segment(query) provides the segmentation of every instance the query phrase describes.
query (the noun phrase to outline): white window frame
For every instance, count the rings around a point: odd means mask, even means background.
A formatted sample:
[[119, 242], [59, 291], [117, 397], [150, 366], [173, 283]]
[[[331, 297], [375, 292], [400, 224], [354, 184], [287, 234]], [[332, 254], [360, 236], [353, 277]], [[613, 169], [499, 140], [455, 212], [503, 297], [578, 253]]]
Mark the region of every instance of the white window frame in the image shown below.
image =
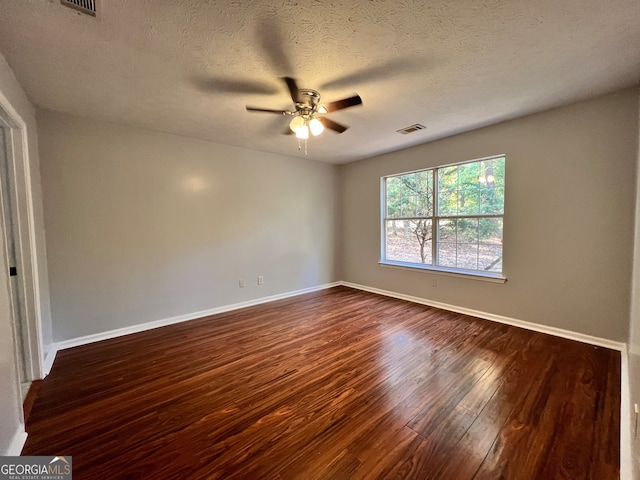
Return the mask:
[[[386, 221], [391, 220], [414, 220], [427, 219], [431, 221], [433, 239], [431, 243], [433, 261], [438, 258], [439, 241], [438, 237], [438, 221], [450, 219], [499, 218], [503, 220], [503, 256], [504, 254], [504, 204], [502, 214], [468, 215], [438, 215], [438, 170], [449, 167], [481, 162], [504, 157], [506, 165], [506, 154], [498, 154], [491, 156], [410, 171], [392, 174], [381, 177], [380, 182], [381, 193], [380, 238], [381, 247], [379, 264], [382, 266], [413, 270], [421, 270], [433, 273], [455, 276], [462, 276], [470, 278], [498, 283], [507, 282], [504, 273], [504, 256], [502, 272], [494, 272], [418, 263], [387, 260], [386, 255]], [[431, 216], [403, 217], [387, 217], [386, 179], [426, 171], [432, 173], [433, 197], [433, 211]]]

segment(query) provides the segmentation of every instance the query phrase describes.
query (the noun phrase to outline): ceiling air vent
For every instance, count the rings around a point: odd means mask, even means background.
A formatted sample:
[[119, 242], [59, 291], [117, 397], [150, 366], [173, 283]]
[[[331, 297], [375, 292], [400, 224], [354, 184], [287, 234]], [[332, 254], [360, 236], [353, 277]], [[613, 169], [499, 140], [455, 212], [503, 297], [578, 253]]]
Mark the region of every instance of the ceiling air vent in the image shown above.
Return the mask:
[[421, 130], [426, 128], [427, 127], [421, 124], [414, 124], [412, 125], [399, 130], [397, 130], [397, 132], [405, 135], [416, 131]]
[[96, 15], [96, 6], [97, 0], [61, 0], [61, 4], [74, 9], [85, 14], [95, 17]]

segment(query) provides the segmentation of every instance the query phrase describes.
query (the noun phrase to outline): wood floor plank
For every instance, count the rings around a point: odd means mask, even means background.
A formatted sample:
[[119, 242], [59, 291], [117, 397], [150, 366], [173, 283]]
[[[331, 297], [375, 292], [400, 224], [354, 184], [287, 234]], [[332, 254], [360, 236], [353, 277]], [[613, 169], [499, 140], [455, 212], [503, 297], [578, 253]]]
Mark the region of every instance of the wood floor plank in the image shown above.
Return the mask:
[[434, 479], [619, 478], [620, 353], [613, 351], [344, 287], [335, 288], [61, 351], [49, 375], [40, 386], [27, 422], [29, 435], [23, 455], [72, 455], [75, 479], [114, 478], [137, 479], [320, 479], [375, 478]]
[[[551, 368], [552, 357], [550, 353], [539, 346], [539, 337], [533, 336], [522, 348], [515, 353], [515, 357], [503, 376], [503, 381], [496, 390], [459, 442], [451, 446], [451, 454], [447, 462], [441, 465], [434, 472], [434, 478], [453, 478], [457, 475], [461, 479], [473, 478], [485, 460], [504, 428], [505, 423], [516, 408], [520, 408], [523, 400], [534, 390], [540, 387], [536, 379], [544, 378], [544, 372]], [[497, 466], [489, 475], [496, 474], [505, 478], [519, 478], [509, 476], [502, 470], [501, 457], [496, 456]], [[536, 378], [530, 377], [533, 371]]]

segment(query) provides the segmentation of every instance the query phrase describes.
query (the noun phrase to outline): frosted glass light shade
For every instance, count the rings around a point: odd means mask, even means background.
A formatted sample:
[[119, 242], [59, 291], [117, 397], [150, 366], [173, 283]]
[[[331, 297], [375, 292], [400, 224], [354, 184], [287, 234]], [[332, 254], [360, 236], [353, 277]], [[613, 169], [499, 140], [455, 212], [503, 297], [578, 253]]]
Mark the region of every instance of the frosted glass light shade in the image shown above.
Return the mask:
[[300, 139], [308, 139], [309, 137], [309, 128], [305, 125], [303, 125], [303, 126], [297, 129], [296, 132], [296, 137]]
[[299, 129], [305, 126], [305, 122], [303, 118], [299, 116], [295, 116], [291, 121], [289, 127], [290, 125], [290, 129], [294, 132], [297, 133]]
[[324, 127], [320, 120], [316, 118], [313, 118], [309, 123], [309, 128], [311, 132], [314, 136], [316, 136], [320, 134], [324, 131]]

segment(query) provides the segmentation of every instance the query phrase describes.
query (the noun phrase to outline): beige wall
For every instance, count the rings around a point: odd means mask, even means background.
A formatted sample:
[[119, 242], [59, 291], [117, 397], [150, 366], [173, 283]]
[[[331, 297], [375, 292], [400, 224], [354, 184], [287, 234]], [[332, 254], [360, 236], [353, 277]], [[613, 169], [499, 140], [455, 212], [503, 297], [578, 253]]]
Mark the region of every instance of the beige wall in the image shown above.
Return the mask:
[[[188, 138], [39, 110], [38, 119], [55, 341], [59, 341], [168, 318], [337, 281], [334, 269], [337, 208], [337, 166], [253, 151]], [[257, 275], [264, 275], [265, 284], [257, 287]], [[238, 279], [245, 279], [246, 288], [238, 288]]]
[[[627, 341], [629, 313], [638, 110], [638, 92], [627, 90], [404, 150], [345, 165], [341, 169], [343, 244], [341, 278], [346, 281], [462, 307], [619, 341]], [[437, 276], [438, 287], [431, 286], [435, 274], [380, 266], [380, 176], [506, 153], [506, 183], [504, 246], [504, 272], [509, 279], [505, 285], [452, 276]]]
[[[28, 222], [24, 214], [23, 200], [27, 193], [25, 189], [30, 188], [33, 208], [33, 225], [35, 229], [35, 256], [39, 276], [37, 285], [40, 295], [37, 306], [33, 304], [33, 278], [30, 271], [22, 271], [22, 277], [31, 288], [28, 293], [32, 301], [28, 306], [27, 311], [31, 332], [36, 333], [36, 315], [39, 311], [42, 341], [45, 355], [51, 346], [52, 340], [45, 243], [42, 212], [35, 111], [2, 55], [0, 55], [0, 94], [3, 98], [2, 105], [12, 110], [10, 117], [17, 114], [24, 123], [26, 128], [28, 157], [30, 177], [25, 179], [23, 165], [17, 166], [22, 177], [18, 181], [19, 208], [22, 216], [19, 221], [21, 231], [28, 230]], [[15, 436], [23, 433], [23, 429], [17, 389], [17, 368], [8, 295], [8, 281], [6, 260], [3, 253], [0, 257], [0, 393], [0, 454], [6, 453], [11, 441]], [[39, 365], [36, 365], [33, 374], [38, 376]], [[0, 252], [6, 251], [1, 239]], [[27, 268], [31, 267], [29, 258]], [[33, 346], [38, 342], [34, 339]]]

